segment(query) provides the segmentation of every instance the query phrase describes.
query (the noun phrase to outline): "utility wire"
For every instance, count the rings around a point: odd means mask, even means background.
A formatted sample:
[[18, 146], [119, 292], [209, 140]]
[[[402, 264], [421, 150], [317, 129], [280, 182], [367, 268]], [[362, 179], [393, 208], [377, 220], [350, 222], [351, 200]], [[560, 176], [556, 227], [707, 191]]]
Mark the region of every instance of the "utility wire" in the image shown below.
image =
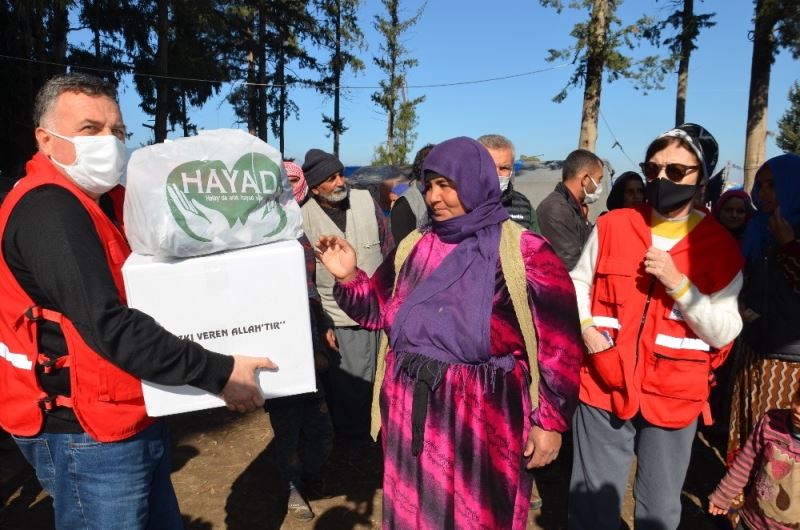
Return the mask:
[[600, 109], [599, 113], [601, 117], [609, 132], [614, 140], [614, 144], [612, 146], [612, 150], [615, 146], [619, 147], [619, 148], [624, 155], [629, 161], [633, 167], [638, 167], [637, 165], [626, 152], [620, 141], [618, 140], [601, 110]]
[[[214, 84], [225, 83], [240, 83], [247, 86], [270, 88], [279, 88], [297, 85], [313, 88], [320, 88], [324, 85], [320, 83], [299, 80], [288, 83], [274, 84], [250, 82], [239, 80], [217, 80], [163, 75], [137, 72], [121, 72], [115, 69], [94, 67], [40, 60], [0, 54], [0, 59], [33, 63], [101, 72], [128, 74], [135, 76], [177, 81], [210, 83]], [[558, 65], [546, 68], [519, 73], [483, 79], [418, 85], [407, 85], [407, 88], [417, 89], [428, 88], [438, 88], [478, 84], [529, 76], [558, 69], [569, 65], [569, 63], [563, 63]], [[341, 89], [380, 89], [382, 86], [356, 85], [340, 85]]]

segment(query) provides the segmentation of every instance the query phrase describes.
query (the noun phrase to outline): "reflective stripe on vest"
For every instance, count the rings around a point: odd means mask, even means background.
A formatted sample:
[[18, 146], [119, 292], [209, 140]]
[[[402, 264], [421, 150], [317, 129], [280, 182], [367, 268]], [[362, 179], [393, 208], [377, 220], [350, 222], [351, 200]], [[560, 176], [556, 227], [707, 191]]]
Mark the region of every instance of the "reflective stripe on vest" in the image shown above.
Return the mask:
[[14, 353], [9, 350], [6, 344], [0, 342], [0, 357], [3, 358], [16, 368], [31, 371], [33, 363], [28, 358], [25, 354]]
[[613, 317], [603, 316], [592, 316], [592, 320], [596, 326], [620, 330], [621, 326], [618, 319]]
[[698, 338], [684, 338], [669, 336], [661, 334], [657, 334], [655, 342], [656, 345], [662, 346], [673, 349], [680, 349], [706, 351], [707, 353], [711, 349], [710, 345]]
[[[59, 406], [71, 406], [80, 425], [93, 440], [103, 442], [114, 442], [128, 438], [147, 428], [154, 421], [146, 415], [140, 381], [104, 358], [86, 343], [67, 315], [37, 306], [20, 285], [0, 252], [0, 355], [0, 398], [4, 404], [0, 408], [0, 425], [7, 431], [18, 436], [33, 436], [41, 431], [45, 413]], [[130, 250], [123, 235], [98, 204], [62, 175], [42, 153], [37, 153], [26, 167], [27, 173], [8, 194], [0, 206], [0, 238], [4, 235], [11, 212], [26, 194], [42, 186], [57, 186], [74, 195], [88, 214], [104, 252], [108, 267], [121, 304], [126, 304], [121, 267]], [[52, 359], [40, 351], [37, 339], [38, 327], [43, 320], [57, 322], [63, 335], [67, 354]], [[37, 362], [42, 368], [42, 372], [70, 366], [70, 396], [57, 395], [49, 396], [42, 390], [38, 377]], [[47, 211], [38, 211], [38, 215], [48, 215]]]

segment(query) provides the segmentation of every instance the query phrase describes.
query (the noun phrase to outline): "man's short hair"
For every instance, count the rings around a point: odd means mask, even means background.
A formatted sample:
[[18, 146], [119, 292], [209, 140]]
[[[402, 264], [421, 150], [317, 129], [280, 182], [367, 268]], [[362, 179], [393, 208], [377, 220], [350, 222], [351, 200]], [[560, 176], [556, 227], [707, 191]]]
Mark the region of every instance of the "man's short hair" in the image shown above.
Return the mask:
[[81, 73], [72, 73], [54, 76], [44, 84], [38, 93], [34, 104], [33, 117], [35, 126], [41, 126], [43, 120], [52, 109], [58, 97], [65, 92], [79, 93], [94, 96], [104, 95], [117, 103], [117, 96], [116, 87], [109, 82], [92, 75]]
[[411, 180], [416, 180], [423, 181], [422, 169], [425, 159], [430, 152], [436, 145], [432, 143], [428, 143], [417, 151], [413, 162], [410, 176]]
[[603, 166], [602, 160], [595, 154], [590, 151], [583, 149], [577, 149], [569, 154], [565, 160], [562, 169], [562, 182], [565, 182], [577, 176], [585, 169], [594, 166]]
[[488, 149], [498, 150], [503, 149], [509, 149], [512, 153], [512, 158], [515, 154], [515, 148], [513, 143], [506, 137], [498, 134], [487, 134], [480, 137], [476, 140]]

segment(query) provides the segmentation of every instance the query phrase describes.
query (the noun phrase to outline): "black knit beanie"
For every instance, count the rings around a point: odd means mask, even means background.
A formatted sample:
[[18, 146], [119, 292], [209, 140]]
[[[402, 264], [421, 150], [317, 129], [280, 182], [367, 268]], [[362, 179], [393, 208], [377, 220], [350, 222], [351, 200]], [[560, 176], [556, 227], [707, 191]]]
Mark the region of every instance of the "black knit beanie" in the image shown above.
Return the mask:
[[302, 168], [309, 188], [314, 188], [323, 182], [336, 172], [342, 172], [344, 168], [343, 164], [333, 155], [318, 149], [310, 149], [306, 154]]

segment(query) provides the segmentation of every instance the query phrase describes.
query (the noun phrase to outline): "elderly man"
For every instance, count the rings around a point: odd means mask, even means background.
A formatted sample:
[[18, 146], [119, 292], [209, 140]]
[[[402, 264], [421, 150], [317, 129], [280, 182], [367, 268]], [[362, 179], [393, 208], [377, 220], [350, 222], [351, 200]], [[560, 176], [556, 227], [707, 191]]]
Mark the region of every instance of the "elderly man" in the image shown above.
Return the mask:
[[[499, 185], [501, 189], [501, 202], [512, 220], [524, 228], [539, 234], [539, 228], [536, 213], [527, 197], [513, 188], [515, 149], [513, 143], [506, 137], [496, 134], [486, 134], [477, 139], [488, 151], [494, 161], [498, 174]], [[530, 509], [537, 510], [542, 507], [542, 501], [538, 493], [537, 485], [535, 483], [530, 502]]]
[[539, 229], [536, 212], [533, 208], [528, 198], [523, 194], [515, 190], [513, 185], [515, 149], [513, 143], [506, 137], [496, 134], [488, 134], [480, 137], [476, 140], [486, 147], [495, 163], [498, 173], [499, 184], [502, 192], [501, 199], [502, 204], [508, 213], [510, 218], [523, 227], [539, 234]]
[[82, 74], [58, 76], [47, 82], [36, 97], [34, 120], [39, 151], [26, 165], [26, 173], [0, 207], [2, 250], [0, 257], [0, 381], [0, 425], [12, 434], [25, 457], [32, 464], [44, 489], [52, 496], [57, 528], [183, 528], [170, 476], [169, 439], [165, 423], [146, 416], [139, 379], [170, 385], [190, 384], [222, 396], [231, 410], [250, 411], [264, 403], [254, 376], [256, 369], [276, 368], [268, 359], [221, 355], [169, 334], [147, 315], [126, 307], [121, 268], [130, 250], [120, 228], [121, 188], [117, 186], [125, 165], [125, 129], [113, 86], [97, 78]]
[[591, 231], [592, 227], [584, 211], [584, 206], [596, 201], [602, 193], [601, 181], [604, 173], [603, 163], [599, 157], [590, 151], [579, 149], [568, 154], [562, 169], [562, 180], [549, 195], [542, 200], [537, 209], [538, 220], [542, 235], [546, 237], [567, 268], [571, 270], [577, 262]]
[[[316, 277], [317, 285], [325, 313], [330, 320], [333, 327], [328, 333], [329, 346], [334, 350], [328, 372], [329, 392], [327, 396], [337, 437], [347, 446], [352, 461], [366, 455], [364, 449], [369, 443], [371, 402], [378, 342], [378, 332], [363, 329], [347, 316], [335, 301], [333, 294], [335, 279], [317, 258]], [[322, 235], [336, 235], [346, 239], [355, 248], [359, 266], [370, 275], [375, 271], [393, 246], [393, 239], [388, 229], [385, 217], [378, 205], [367, 191], [349, 189], [342, 174], [344, 167], [335, 156], [318, 149], [311, 149], [306, 153], [303, 168], [312, 198], [303, 205], [303, 228], [313, 245]]]

